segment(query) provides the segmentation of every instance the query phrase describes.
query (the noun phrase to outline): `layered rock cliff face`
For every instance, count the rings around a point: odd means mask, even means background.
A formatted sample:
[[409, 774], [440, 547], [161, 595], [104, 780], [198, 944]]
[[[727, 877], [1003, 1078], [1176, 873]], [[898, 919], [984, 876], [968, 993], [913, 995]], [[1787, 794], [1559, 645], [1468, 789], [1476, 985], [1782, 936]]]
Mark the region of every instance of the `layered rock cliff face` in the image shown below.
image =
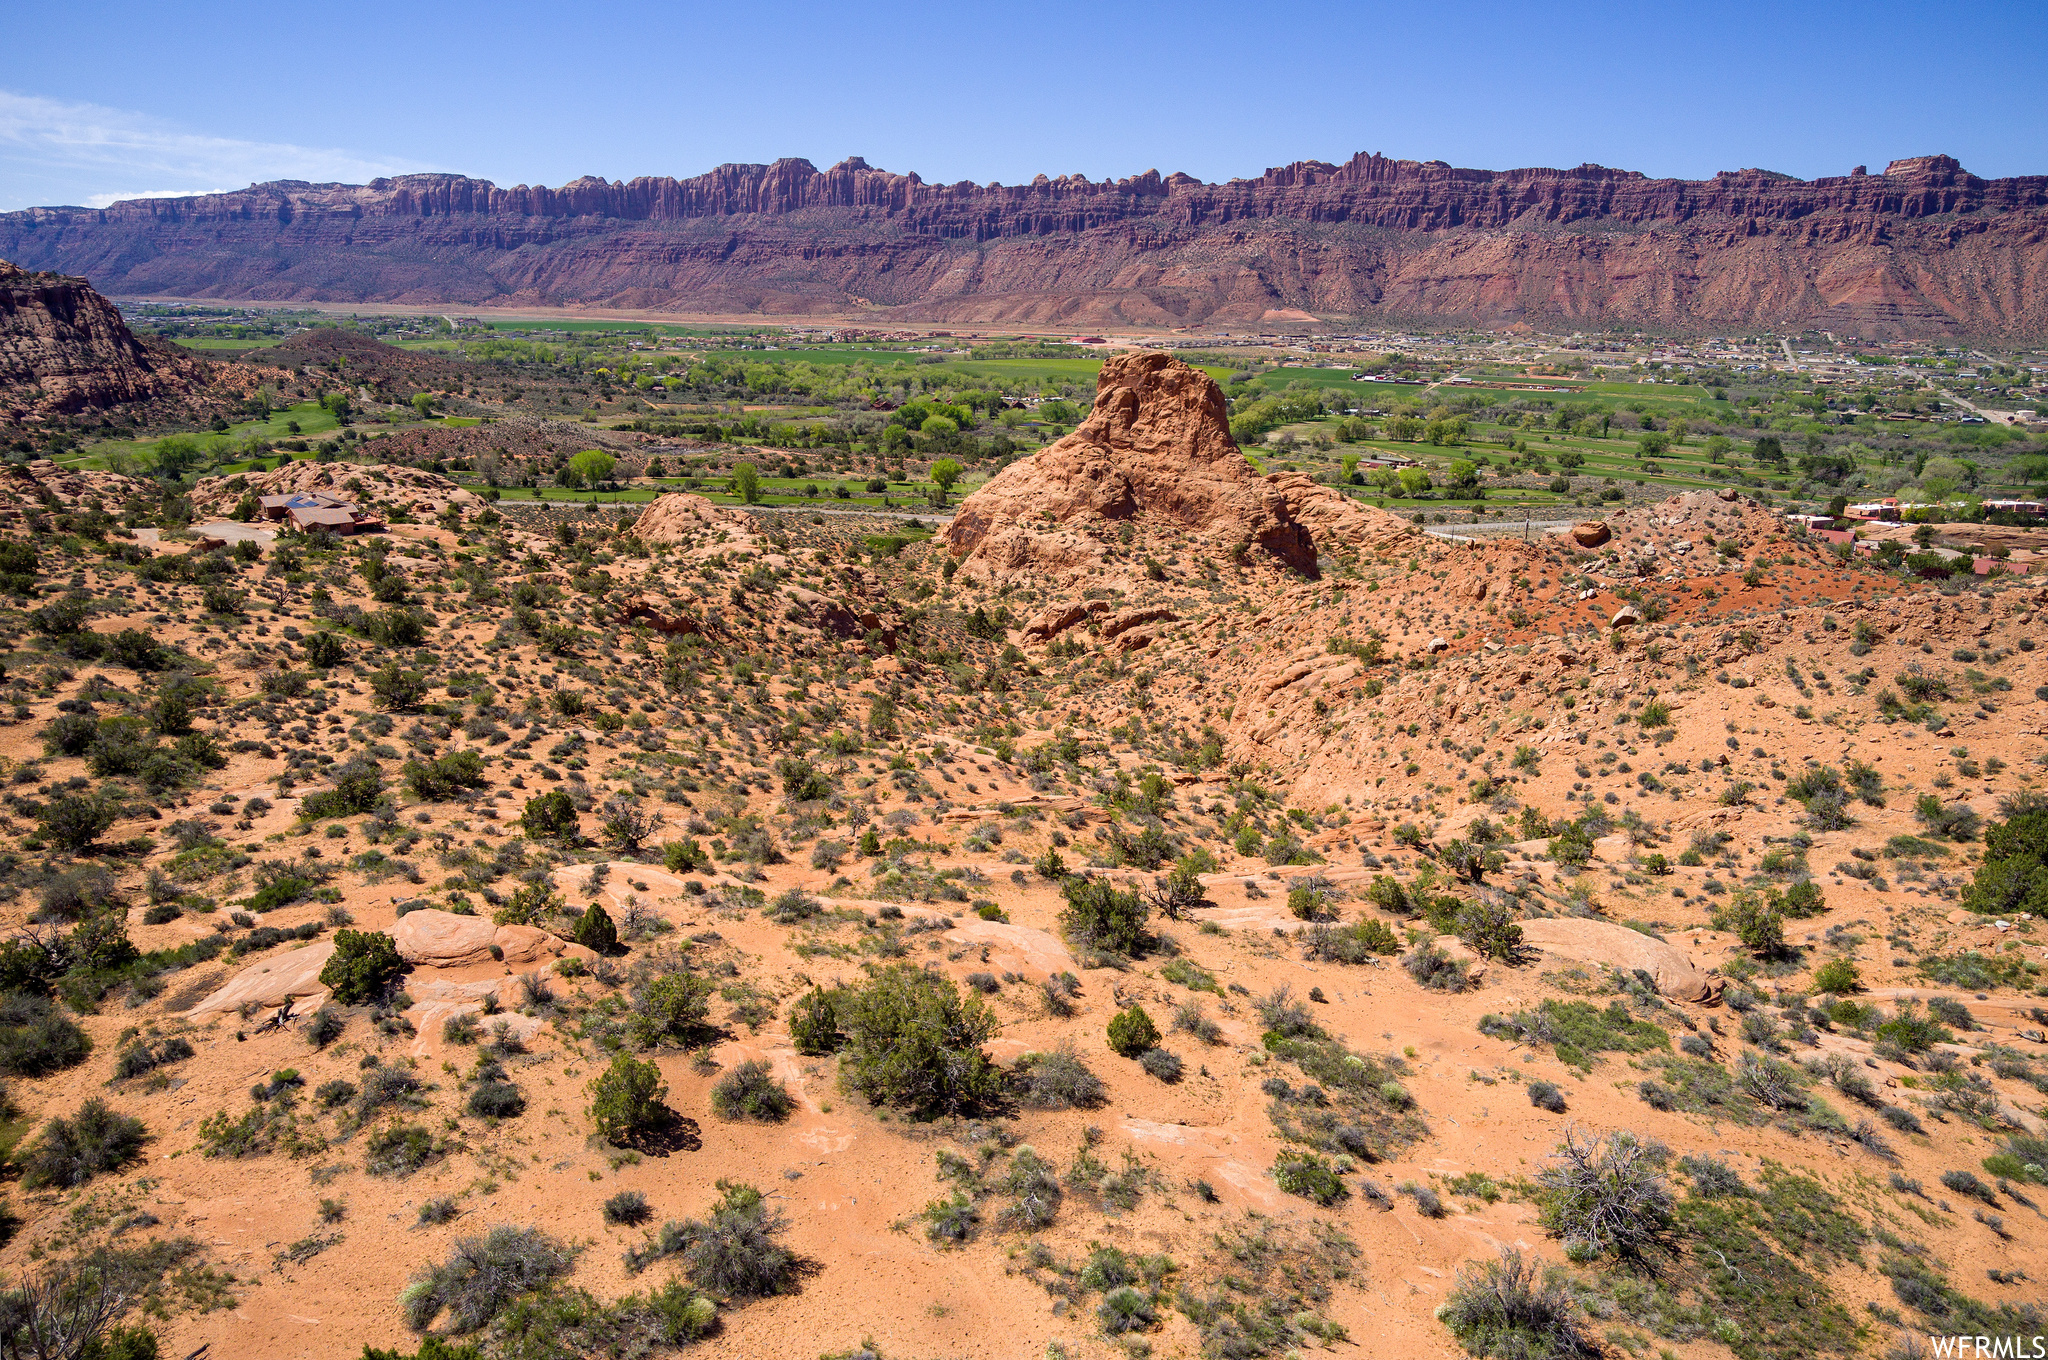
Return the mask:
[[1160, 352], [1142, 352], [1113, 357], [1102, 365], [1092, 413], [1075, 431], [1035, 456], [1009, 466], [962, 502], [946, 534], [947, 545], [966, 578], [1001, 585], [1016, 581], [1078, 580], [1103, 568], [1114, 532], [1125, 522], [1168, 536], [1188, 536], [1216, 556], [1262, 550], [1303, 576], [1315, 577], [1323, 554], [1341, 542], [1350, 551], [1388, 546], [1417, 532], [1395, 516], [1364, 507], [1298, 473], [1258, 474], [1231, 439], [1223, 394], [1209, 375]]
[[888, 309], [909, 318], [978, 322], [1171, 325], [1253, 323], [1278, 310], [1329, 316], [1630, 325], [1682, 329], [1815, 325], [1871, 336], [1916, 333], [2028, 336], [2048, 333], [2048, 176], [1984, 181], [1943, 155], [1896, 161], [1882, 173], [1804, 181], [1753, 169], [1701, 181], [1662, 180], [1596, 166], [1492, 172], [1361, 155], [1342, 165], [1306, 161], [1221, 185], [1153, 172], [1116, 182], [1040, 177], [1029, 185], [933, 185], [849, 160], [822, 172], [803, 160], [721, 167], [702, 176], [509, 188], [455, 175], [408, 176], [357, 186], [279, 182], [227, 194], [0, 214], [0, 254], [84, 274], [118, 294], [476, 305], [553, 304], [794, 315]]
[[135, 336], [112, 305], [83, 279], [48, 273], [30, 273], [0, 258], [0, 427], [51, 415], [71, 415], [90, 409], [108, 409], [140, 403], [152, 406], [177, 405], [193, 401], [211, 380], [211, 364], [158, 341]]

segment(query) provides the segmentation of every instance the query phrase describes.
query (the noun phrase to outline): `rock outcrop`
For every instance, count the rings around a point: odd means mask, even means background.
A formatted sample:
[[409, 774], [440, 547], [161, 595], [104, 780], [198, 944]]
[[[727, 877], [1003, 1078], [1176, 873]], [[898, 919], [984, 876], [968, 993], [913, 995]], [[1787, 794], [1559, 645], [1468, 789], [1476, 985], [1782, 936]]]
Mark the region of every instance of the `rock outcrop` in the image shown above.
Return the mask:
[[634, 521], [633, 532], [643, 543], [685, 549], [687, 555], [757, 550], [759, 523], [745, 512], [719, 506], [704, 497], [682, 492], [659, 495]]
[[[1195, 532], [1219, 552], [1256, 546], [1304, 576], [1315, 577], [1320, 546], [1339, 539], [1355, 545], [1393, 542], [1414, 532], [1407, 524], [1295, 473], [1260, 475], [1230, 437], [1223, 395], [1210, 376], [1163, 353], [1133, 353], [1104, 362], [1091, 415], [1073, 432], [1037, 455], [1009, 467], [961, 502], [945, 541], [967, 576], [1000, 584], [1025, 577], [1074, 580], [1099, 565], [1105, 548], [1092, 533], [1120, 520]], [[1033, 622], [1044, 636], [1056, 630], [1051, 619]]]
[[275, 182], [221, 194], [0, 213], [0, 253], [127, 292], [194, 297], [504, 305], [574, 305], [793, 315], [893, 308], [910, 317], [980, 323], [1189, 325], [1359, 316], [1701, 328], [1838, 328], [1868, 337], [1952, 333], [2016, 337], [2048, 334], [2048, 176], [1982, 180], [1945, 155], [1898, 159], [1881, 172], [1804, 181], [1754, 168], [1689, 182], [1597, 166], [1483, 171], [1361, 154], [1342, 164], [1304, 161], [1219, 185], [1153, 171], [1116, 181], [1041, 176], [1026, 185], [929, 184], [850, 159], [822, 172], [803, 159], [719, 167], [701, 176], [506, 188], [457, 174], [412, 175], [357, 185]]
[[0, 258], [0, 426], [139, 404], [169, 406], [197, 404], [213, 379], [213, 365], [163, 342], [134, 335], [113, 305], [82, 278], [26, 271]]
[[195, 486], [190, 499], [200, 517], [231, 518], [245, 496], [285, 495], [300, 492], [319, 492], [349, 501], [364, 510], [401, 509], [421, 518], [435, 518], [451, 509], [464, 516], [480, 513], [486, 504], [475, 494], [442, 475], [401, 466], [296, 460], [265, 473], [203, 478]]
[[1723, 979], [1695, 965], [1689, 956], [1676, 946], [1624, 926], [1609, 922], [1577, 918], [1544, 918], [1521, 921], [1524, 944], [1560, 958], [1599, 964], [1626, 972], [1641, 971], [1651, 976], [1661, 994], [1688, 1002], [1711, 1003], [1719, 1000]]

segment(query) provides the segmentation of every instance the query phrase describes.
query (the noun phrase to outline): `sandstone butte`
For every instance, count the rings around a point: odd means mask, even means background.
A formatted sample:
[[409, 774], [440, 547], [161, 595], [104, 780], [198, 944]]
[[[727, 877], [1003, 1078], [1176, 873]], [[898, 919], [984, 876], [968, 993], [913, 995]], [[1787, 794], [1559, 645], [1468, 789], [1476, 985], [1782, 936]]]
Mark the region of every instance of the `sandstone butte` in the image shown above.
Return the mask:
[[137, 414], [162, 414], [196, 403], [213, 381], [213, 365], [162, 340], [134, 335], [114, 307], [82, 278], [26, 271], [0, 258], [0, 424], [11, 424], [47, 414], [72, 414], [90, 408], [131, 405]]
[[[1262, 478], [1230, 443], [1215, 383], [1163, 354], [1106, 362], [1087, 421], [966, 498], [947, 536], [876, 553], [873, 524], [664, 498], [635, 519], [489, 505], [429, 471], [343, 463], [199, 480], [191, 502], [225, 515], [250, 491], [332, 487], [409, 514], [372, 539], [227, 550], [155, 522], [147, 483], [31, 461], [0, 480], [11, 594], [0, 917], [10, 987], [0, 1009], [13, 1164], [0, 1269], [11, 1283], [100, 1262], [164, 1356], [277, 1357], [687, 1355], [753, 1360], [1461, 1354], [1454, 1303], [1509, 1249], [1575, 1280], [1552, 1351], [1764, 1360], [1913, 1353], [1912, 1334], [2036, 1335], [2048, 1262], [2048, 1000], [2039, 903], [1965, 907], [1985, 860], [2042, 796], [2048, 709], [2043, 591], [2024, 577], [1943, 590], [1838, 558], [1735, 490], [1682, 492], [1536, 542], [1451, 543], [1290, 474]], [[991, 1028], [920, 1072], [997, 1071], [1001, 1091], [930, 1118], [851, 1088], [853, 995], [889, 968], [987, 1008]], [[1643, 1151], [1653, 1270], [1575, 1239], [1545, 1187], [1572, 1145]], [[650, 1065], [657, 1116], [616, 1143], [596, 1131], [590, 1083], [621, 1057]], [[358, 1005], [332, 999], [343, 929], [387, 935], [401, 974]], [[1067, 910], [1110, 889], [1148, 936], [1110, 953]], [[1783, 949], [1745, 945], [1729, 908], [1778, 894]], [[80, 795], [107, 796], [111, 824], [76, 854], [60, 838]], [[1140, 1007], [1161, 1035], [1139, 1058], [1110, 1048], [1109, 1021]], [[141, 1124], [141, 1142], [108, 1149], [94, 1101]], [[761, 1192], [756, 1218], [706, 1226], [734, 1186]], [[422, 636], [399, 648], [375, 640], [402, 608]], [[752, 1118], [730, 1096], [782, 1092]]]
[[969, 323], [1166, 326], [1252, 325], [1271, 317], [1682, 328], [1825, 328], [1873, 338], [1957, 334], [2014, 340], [2048, 333], [2048, 176], [1982, 180], [1944, 154], [1897, 159], [1881, 171], [1805, 181], [1755, 168], [1688, 182], [1597, 166], [1486, 171], [1360, 154], [1341, 164], [1307, 160], [1218, 185], [1154, 171], [1116, 181], [1042, 176], [1025, 185], [928, 184], [851, 158], [822, 172], [803, 159], [719, 167], [701, 176], [506, 188], [457, 174], [410, 175], [358, 185], [273, 182], [230, 193], [0, 213], [0, 254], [42, 269], [89, 275], [115, 296], [463, 305], [581, 306], [776, 316], [852, 314]]

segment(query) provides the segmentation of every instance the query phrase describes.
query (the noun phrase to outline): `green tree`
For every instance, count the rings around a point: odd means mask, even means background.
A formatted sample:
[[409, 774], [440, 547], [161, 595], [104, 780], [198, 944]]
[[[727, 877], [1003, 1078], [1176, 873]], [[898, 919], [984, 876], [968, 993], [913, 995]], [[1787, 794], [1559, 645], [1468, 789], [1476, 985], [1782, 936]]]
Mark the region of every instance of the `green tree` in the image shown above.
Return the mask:
[[930, 466], [929, 477], [943, 495], [949, 492], [962, 474], [964, 469], [958, 462], [950, 458], [945, 458], [937, 461]]
[[587, 948], [602, 957], [617, 952], [618, 938], [615, 924], [599, 902], [593, 901], [579, 920], [573, 933], [574, 942]]
[[370, 681], [374, 700], [381, 706], [400, 712], [410, 712], [419, 708], [424, 701], [428, 688], [423, 672], [403, 668], [394, 658], [371, 674]]
[[586, 1089], [591, 1101], [588, 1111], [598, 1133], [608, 1141], [618, 1145], [665, 1122], [666, 1110], [663, 1102], [667, 1093], [658, 1068], [652, 1061], [641, 1061], [622, 1053], [614, 1057], [609, 1067], [588, 1083]]
[[119, 813], [119, 803], [103, 792], [81, 797], [61, 796], [50, 798], [36, 814], [46, 837], [62, 849], [77, 852], [87, 849], [113, 824]]
[[595, 449], [579, 451], [570, 460], [569, 465], [585, 485], [596, 486], [610, 480], [617, 462], [611, 454]]
[[536, 796], [525, 803], [520, 824], [530, 838], [541, 839], [560, 837], [573, 838], [578, 830], [577, 811], [573, 801], [566, 792], [558, 789]]
[[419, 419], [424, 420], [431, 418], [435, 402], [433, 395], [425, 392], [415, 393], [411, 399], [411, 403], [415, 409]]
[[320, 972], [318, 981], [329, 989], [335, 1002], [344, 1005], [364, 1004], [380, 999], [403, 968], [403, 963], [390, 934], [342, 929], [334, 937], [334, 952]]
[[1001, 1075], [981, 1048], [1001, 1024], [976, 995], [963, 996], [950, 979], [907, 963], [886, 968], [835, 1007], [838, 1023], [847, 1036], [840, 1076], [842, 1087], [875, 1103], [899, 1106], [924, 1119], [960, 1113], [993, 1098], [1001, 1088]]
[[1118, 890], [1109, 880], [1087, 875], [1064, 878], [1060, 886], [1067, 905], [1059, 917], [1062, 932], [1070, 943], [1127, 955], [1141, 952], [1147, 941], [1145, 928], [1150, 910], [1138, 890]]
[[1112, 1017], [1107, 1026], [1107, 1041], [1110, 1048], [1121, 1056], [1133, 1058], [1158, 1045], [1161, 1035], [1154, 1023], [1140, 1005], [1135, 1003]]
[[734, 494], [738, 495], [745, 504], [751, 505], [760, 502], [761, 488], [759, 472], [753, 463], [742, 463], [733, 469], [732, 481]]

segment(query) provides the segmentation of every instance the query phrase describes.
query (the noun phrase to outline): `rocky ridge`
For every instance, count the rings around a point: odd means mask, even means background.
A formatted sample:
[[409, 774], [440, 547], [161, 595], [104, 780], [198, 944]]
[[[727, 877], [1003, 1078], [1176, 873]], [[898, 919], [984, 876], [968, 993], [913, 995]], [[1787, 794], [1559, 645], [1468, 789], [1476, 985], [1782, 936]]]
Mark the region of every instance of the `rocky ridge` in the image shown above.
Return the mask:
[[0, 214], [0, 249], [47, 267], [91, 274], [119, 292], [250, 299], [591, 306], [790, 315], [893, 309], [908, 317], [970, 322], [1171, 325], [1256, 322], [1272, 313], [1506, 322], [1544, 320], [1699, 328], [1814, 325], [1871, 335], [1960, 333], [2012, 337], [2048, 333], [2048, 296], [2040, 287], [2048, 176], [1984, 180], [1942, 155], [1898, 159], [1882, 171], [1804, 181], [1753, 168], [1689, 182], [1594, 166], [1487, 171], [1361, 154], [1340, 165], [1308, 160], [1219, 185], [1153, 171], [1116, 181], [1039, 177], [1028, 185], [931, 185], [850, 159], [822, 172], [803, 159], [720, 167], [701, 176], [506, 188], [460, 175], [410, 175], [359, 186], [282, 181], [224, 194]]

